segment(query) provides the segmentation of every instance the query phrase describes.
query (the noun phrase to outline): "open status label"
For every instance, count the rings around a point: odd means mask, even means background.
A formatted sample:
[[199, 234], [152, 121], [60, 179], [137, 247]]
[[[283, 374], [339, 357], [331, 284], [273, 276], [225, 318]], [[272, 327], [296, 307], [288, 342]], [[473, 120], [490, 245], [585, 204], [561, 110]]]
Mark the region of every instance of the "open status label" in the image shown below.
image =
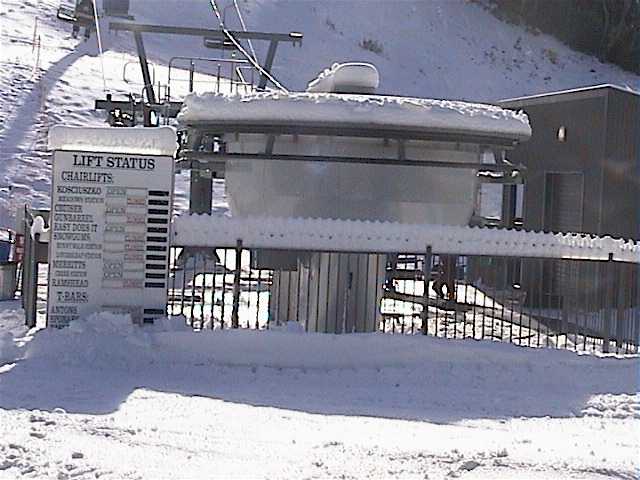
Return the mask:
[[54, 155], [49, 263], [49, 288], [47, 324], [54, 327], [62, 327], [79, 318], [101, 311], [130, 314], [134, 322], [150, 321], [155, 317], [166, 315], [170, 223], [174, 173], [174, 162], [172, 157], [86, 152], [56, 151]]

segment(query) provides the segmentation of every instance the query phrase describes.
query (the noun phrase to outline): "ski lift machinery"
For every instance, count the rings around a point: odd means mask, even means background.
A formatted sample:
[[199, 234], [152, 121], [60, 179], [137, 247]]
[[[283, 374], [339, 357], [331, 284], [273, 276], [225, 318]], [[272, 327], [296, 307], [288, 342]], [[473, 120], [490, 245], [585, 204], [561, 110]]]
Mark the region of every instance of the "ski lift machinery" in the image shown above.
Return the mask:
[[[487, 105], [375, 95], [379, 79], [376, 70], [369, 64], [335, 65], [308, 86], [307, 92], [289, 93], [270, 74], [279, 42], [300, 43], [303, 35], [295, 32], [287, 34], [217, 30], [112, 22], [109, 28], [134, 34], [144, 83], [144, 100], [96, 100], [96, 109], [132, 111], [135, 124], [136, 107], [145, 111], [144, 124], [150, 126], [150, 112], [162, 113], [168, 118], [178, 118], [180, 142], [176, 168], [191, 170], [189, 213], [174, 221], [174, 234], [185, 255], [230, 244], [239, 238], [250, 240], [243, 246], [260, 250], [252, 259], [255, 267], [274, 270], [269, 311], [278, 322], [295, 320], [297, 306], [285, 291], [293, 285], [307, 292], [307, 300], [323, 306], [307, 324], [308, 330], [328, 332], [375, 331], [379, 323], [380, 309], [369, 309], [372, 298], [380, 299], [387, 255], [402, 250], [412, 238], [436, 240], [429, 232], [444, 226], [461, 235], [454, 248], [441, 240], [434, 247], [438, 253], [455, 254], [476, 252], [477, 247], [508, 238], [529, 254], [555, 258], [617, 259], [634, 262], [637, 246], [596, 239], [605, 249], [597, 252], [576, 237], [467, 228], [484, 222], [477, 214], [479, 184], [486, 183], [503, 184], [503, 212], [500, 226], [514, 226], [517, 185], [523, 183], [524, 168], [507, 161], [507, 152], [532, 133], [524, 115]], [[238, 50], [260, 75], [255, 92], [225, 98], [220, 95], [189, 95], [184, 103], [161, 100], [154, 90], [144, 47], [143, 34], [189, 35], [201, 37], [207, 47]], [[212, 213], [212, 178], [225, 178], [232, 218], [203, 215]], [[241, 39], [269, 41], [266, 58], [262, 65], [239, 48]], [[327, 271], [337, 255], [345, 268], [329, 277]], [[341, 312], [342, 323], [327, 324], [328, 311]], [[254, 247], [267, 231], [273, 242]], [[335, 237], [341, 237], [343, 250], [336, 250]], [[374, 245], [369, 237], [385, 240], [385, 245]], [[281, 91], [265, 91], [269, 81]], [[328, 231], [343, 232], [339, 235], [322, 235]], [[429, 111], [439, 111], [445, 115], [430, 116]], [[343, 234], [348, 229], [355, 231], [356, 236]], [[424, 262], [432, 252], [428, 244]], [[346, 244], [358, 237], [359, 244]], [[404, 232], [395, 238], [394, 229]]]
[[[308, 93], [290, 94], [270, 75], [279, 42], [301, 43], [302, 33], [240, 32], [119, 22], [111, 22], [110, 30], [131, 32], [135, 39], [144, 85], [144, 98], [140, 105], [132, 98], [115, 102], [111, 96], [96, 102], [96, 109], [128, 114], [135, 124], [137, 108], [144, 112], [144, 124], [150, 126], [153, 113], [173, 118], [183, 111], [179, 119], [181, 144], [176, 168], [191, 171], [189, 214], [212, 214], [212, 183], [214, 178], [225, 178], [231, 210], [236, 217], [258, 216], [355, 219], [410, 223], [462, 225], [477, 223], [476, 206], [479, 181], [506, 184], [505, 195], [515, 201], [515, 186], [522, 182], [522, 167], [509, 164], [504, 152], [528, 137], [529, 131], [516, 134], [424, 127], [418, 123], [408, 126], [389, 122], [373, 125], [370, 118], [354, 116], [344, 125], [328, 118], [308, 119], [303, 110], [323, 108], [304, 97], [330, 95], [350, 103], [349, 95], [361, 95], [356, 102], [385, 99], [375, 93], [379, 81], [376, 69], [368, 64], [343, 64], [311, 83]], [[268, 41], [269, 45], [263, 66], [245, 52], [246, 59], [259, 73], [258, 91], [265, 91], [269, 82], [283, 91], [278, 94], [295, 99], [299, 117], [293, 122], [271, 117], [262, 122], [253, 115], [268, 112], [269, 94], [261, 101], [243, 102], [233, 107], [241, 116], [225, 116], [217, 107], [198, 119], [189, 114], [189, 101], [199, 102], [197, 96], [188, 97], [187, 104], [160, 99], [152, 81], [144, 44], [144, 34], [200, 36], [207, 47], [225, 49], [238, 48], [242, 39]], [[275, 270], [279, 285], [294, 281], [310, 291], [319, 291], [318, 284], [325, 281], [320, 270], [331, 261], [331, 254], [319, 253], [311, 255], [263, 251], [254, 260]], [[347, 291], [346, 283], [357, 285], [356, 291], [374, 290], [377, 297], [383, 286], [376, 283], [383, 273], [386, 255], [349, 254], [347, 264], [355, 266], [335, 280], [337, 290]], [[367, 299], [344, 298], [316, 299], [318, 303], [349, 313]], [[342, 326], [341, 331], [370, 331], [376, 328], [379, 312], [373, 311], [356, 325]], [[279, 312], [293, 310], [280, 304], [283, 297], [273, 283], [274, 308]], [[314, 330], [331, 331], [321, 320], [323, 312], [317, 312]], [[331, 187], [340, 184], [360, 185], [353, 190], [337, 191]], [[378, 266], [361, 274], [363, 262]], [[242, 105], [256, 106], [257, 110], [240, 111]], [[437, 197], [446, 197], [446, 209]], [[304, 286], [303, 277], [314, 280]], [[494, 163], [488, 164], [483, 160], [490, 157]], [[196, 250], [186, 248], [185, 256]], [[399, 106], [403, 99], [391, 101]], [[296, 192], [286, 191], [287, 184]], [[292, 320], [281, 316], [280, 321]]]
[[[376, 68], [366, 63], [337, 64], [310, 84], [306, 92], [266, 92], [226, 98], [216, 95], [191, 95], [186, 99], [177, 121], [185, 133], [177, 167], [210, 173], [215, 178], [225, 178], [226, 190], [232, 216], [250, 228], [261, 218], [289, 219], [300, 227], [300, 221], [313, 228], [315, 222], [325, 220], [345, 221], [343, 228], [359, 229], [359, 222], [386, 222], [390, 230], [399, 225], [444, 225], [465, 227], [479, 222], [476, 209], [479, 182], [506, 184], [509, 191], [522, 181], [523, 167], [509, 164], [505, 152], [530, 136], [530, 128], [524, 116], [495, 107], [452, 102], [375, 95], [379, 80]], [[381, 299], [387, 255], [370, 253], [301, 253], [305, 246], [291, 243], [284, 250], [262, 251], [254, 259], [256, 267], [274, 269], [270, 309], [280, 323], [297, 319], [300, 296], [321, 307], [306, 321], [309, 329], [322, 332], [375, 331], [380, 319], [380, 310], [366, 307], [373, 297]], [[197, 199], [192, 198], [192, 214], [211, 213], [210, 186], [206, 186]], [[328, 325], [329, 312], [343, 312], [343, 321]], [[309, 294], [291, 296], [287, 292], [293, 285]], [[331, 274], [331, 263], [338, 261], [341, 271]]]

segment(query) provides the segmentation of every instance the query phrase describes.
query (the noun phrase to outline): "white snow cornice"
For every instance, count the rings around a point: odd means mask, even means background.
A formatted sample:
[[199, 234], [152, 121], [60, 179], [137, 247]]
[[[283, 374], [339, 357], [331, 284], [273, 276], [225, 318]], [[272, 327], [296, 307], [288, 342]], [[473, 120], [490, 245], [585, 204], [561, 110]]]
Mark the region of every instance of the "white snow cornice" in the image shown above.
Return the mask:
[[175, 130], [171, 127], [141, 128], [93, 127], [77, 127], [55, 126], [49, 132], [49, 150], [68, 151], [123, 153], [144, 155], [173, 156], [177, 149], [177, 139]]

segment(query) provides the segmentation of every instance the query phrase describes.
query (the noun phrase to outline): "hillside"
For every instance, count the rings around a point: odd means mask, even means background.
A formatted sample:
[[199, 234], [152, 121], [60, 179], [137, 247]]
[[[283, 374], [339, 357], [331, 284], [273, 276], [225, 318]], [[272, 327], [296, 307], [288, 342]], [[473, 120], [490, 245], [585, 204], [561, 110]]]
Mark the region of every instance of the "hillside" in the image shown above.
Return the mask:
[[[321, 70], [337, 60], [365, 60], [376, 64], [382, 74], [381, 92], [414, 96], [491, 101], [503, 98], [600, 83], [612, 83], [640, 90], [640, 77], [571, 50], [550, 36], [532, 34], [517, 26], [504, 23], [476, 4], [464, 0], [373, 2], [358, 0], [341, 1], [243, 0], [238, 2], [249, 29], [268, 31], [302, 31], [305, 37], [301, 47], [279, 46], [274, 73], [288, 88], [301, 89]], [[84, 125], [101, 123], [103, 116], [92, 110], [94, 99], [104, 97], [106, 92], [123, 93], [141, 91], [140, 76], [136, 69], [134, 42], [130, 35], [112, 35], [107, 30], [108, 19], [103, 19], [105, 58], [99, 59], [95, 36], [87, 42], [70, 38], [70, 25], [56, 21], [55, 12], [59, 2], [54, 0], [2, 0], [0, 16], [2, 46], [0, 80], [0, 226], [12, 225], [15, 208], [25, 202], [46, 207], [49, 195], [49, 155], [46, 151], [47, 130], [52, 124]], [[215, 28], [217, 23], [206, 0], [132, 0], [132, 14], [141, 22]], [[149, 37], [146, 43], [149, 56], [155, 61], [154, 74], [165, 84], [167, 59], [174, 55], [212, 56], [220, 53], [203, 48], [201, 38]], [[233, 2], [219, 2], [230, 28], [240, 28]], [[177, 188], [179, 208], [185, 206], [185, 176], [178, 178]], [[223, 185], [216, 184], [216, 205], [224, 206]], [[266, 46], [253, 42], [260, 57], [264, 58]], [[33, 47], [33, 38], [41, 39], [41, 49]], [[207, 83], [198, 83], [198, 88], [207, 89]], [[103, 86], [102, 61], [106, 67]]]

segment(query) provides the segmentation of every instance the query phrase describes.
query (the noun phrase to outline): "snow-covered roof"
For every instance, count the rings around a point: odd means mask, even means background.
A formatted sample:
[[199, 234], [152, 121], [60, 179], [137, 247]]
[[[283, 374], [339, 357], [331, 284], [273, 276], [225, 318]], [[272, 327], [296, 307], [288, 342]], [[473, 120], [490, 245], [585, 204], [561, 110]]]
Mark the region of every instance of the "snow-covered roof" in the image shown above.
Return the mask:
[[516, 102], [529, 101], [541, 99], [546, 99], [550, 97], [556, 96], [587, 93], [612, 89], [621, 92], [630, 94], [640, 96], [640, 91], [635, 90], [630, 87], [624, 87], [612, 84], [598, 84], [600, 85], [595, 85], [565, 90], [548, 92], [540, 94], [518, 97], [501, 100], [497, 103], [503, 104]]
[[526, 114], [487, 104], [470, 103], [459, 101], [376, 95], [321, 93], [283, 93], [270, 91], [232, 95], [212, 93], [188, 95], [178, 119], [182, 125], [194, 125], [205, 123], [220, 125], [256, 124], [314, 126], [323, 125], [380, 129], [404, 129], [431, 132], [506, 138], [517, 140], [527, 140], [532, 133]]
[[49, 150], [55, 150], [120, 153], [128, 153], [132, 154], [173, 156], [177, 149], [176, 131], [171, 127], [140, 128], [94, 127], [77, 127], [55, 126], [49, 131]]

